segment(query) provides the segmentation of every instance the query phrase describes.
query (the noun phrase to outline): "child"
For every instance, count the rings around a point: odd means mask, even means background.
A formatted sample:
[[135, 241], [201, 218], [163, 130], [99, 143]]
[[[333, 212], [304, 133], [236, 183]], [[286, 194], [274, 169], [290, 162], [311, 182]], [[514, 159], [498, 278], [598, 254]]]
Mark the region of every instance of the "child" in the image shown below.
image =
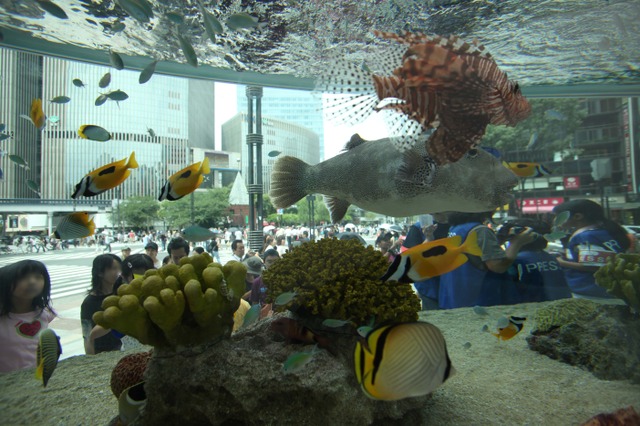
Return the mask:
[[56, 315], [51, 306], [51, 283], [49, 274], [44, 264], [34, 260], [23, 260], [0, 269], [0, 372], [8, 372], [21, 369], [36, 367], [36, 354], [39, 332], [47, 327]]

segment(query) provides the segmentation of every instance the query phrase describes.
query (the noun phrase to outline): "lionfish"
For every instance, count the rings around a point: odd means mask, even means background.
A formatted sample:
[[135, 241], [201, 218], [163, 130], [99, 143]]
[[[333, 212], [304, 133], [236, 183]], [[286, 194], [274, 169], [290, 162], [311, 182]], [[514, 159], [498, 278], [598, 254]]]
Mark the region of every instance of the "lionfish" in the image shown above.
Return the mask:
[[407, 33], [402, 35], [374, 30], [376, 37], [401, 43], [403, 48], [390, 47], [385, 52], [372, 58], [379, 72], [374, 74], [366, 63], [360, 65], [350, 64], [332, 69], [318, 80], [317, 90], [345, 96], [325, 102], [325, 111], [330, 119], [349, 124], [358, 124], [374, 112], [386, 111], [390, 133], [396, 137], [398, 150], [404, 151], [412, 147], [418, 136], [429, 129], [436, 128], [427, 141], [427, 153], [439, 164], [454, 163], [480, 142], [488, 124], [513, 126], [527, 117], [531, 111], [529, 103], [523, 96], [517, 83], [510, 81], [483, 46], [476, 40], [468, 44], [456, 36], [446, 37]]

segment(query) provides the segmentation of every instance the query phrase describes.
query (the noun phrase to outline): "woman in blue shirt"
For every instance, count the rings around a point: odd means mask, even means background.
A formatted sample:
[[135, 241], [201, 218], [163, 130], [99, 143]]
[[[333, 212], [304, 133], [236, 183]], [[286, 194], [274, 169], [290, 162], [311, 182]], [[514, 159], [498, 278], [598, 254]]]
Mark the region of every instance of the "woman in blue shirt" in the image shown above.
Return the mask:
[[604, 211], [600, 205], [590, 200], [580, 199], [566, 202], [553, 208], [553, 213], [557, 215], [563, 212], [570, 212], [569, 218], [562, 226], [572, 233], [565, 248], [566, 252], [565, 256], [557, 258], [558, 262], [564, 269], [568, 284], [575, 297], [582, 297], [611, 298], [607, 291], [595, 283], [594, 273], [602, 266], [606, 264], [607, 259], [625, 251], [629, 248], [630, 242], [624, 229], [619, 225], [605, 217]]

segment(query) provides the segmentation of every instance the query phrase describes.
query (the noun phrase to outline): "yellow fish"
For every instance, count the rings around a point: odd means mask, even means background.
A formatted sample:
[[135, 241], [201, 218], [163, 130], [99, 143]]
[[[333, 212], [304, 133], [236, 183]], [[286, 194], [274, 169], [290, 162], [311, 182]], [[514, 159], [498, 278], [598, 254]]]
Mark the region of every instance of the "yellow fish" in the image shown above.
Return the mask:
[[37, 366], [35, 375], [38, 380], [42, 380], [45, 388], [54, 371], [57, 366], [59, 358], [62, 353], [62, 349], [60, 343], [59, 338], [53, 330], [47, 328], [42, 331], [39, 336], [39, 342], [37, 348]]
[[498, 327], [498, 333], [491, 333], [499, 339], [504, 340], [508, 340], [512, 338], [516, 335], [522, 330], [524, 321], [526, 320], [526, 317], [521, 317], [509, 316], [508, 320], [508, 324], [504, 327]]
[[90, 218], [88, 212], [75, 212], [62, 218], [58, 225], [54, 234], [56, 238], [64, 240], [88, 237], [94, 234], [96, 226], [92, 218]]
[[80, 196], [90, 197], [100, 194], [121, 184], [128, 178], [131, 172], [130, 169], [139, 167], [135, 157], [135, 152], [132, 153], [128, 160], [125, 158], [101, 167], [87, 174], [76, 186], [75, 192], [70, 197], [74, 199]]
[[481, 257], [482, 251], [478, 245], [477, 235], [475, 231], [470, 233], [462, 245], [462, 236], [455, 236], [427, 242], [413, 247], [403, 252], [395, 258], [382, 279], [384, 281], [392, 280], [402, 283], [407, 283], [420, 281], [452, 271], [467, 262], [468, 258], [465, 253]]
[[175, 201], [195, 191], [200, 185], [204, 178], [203, 174], [209, 174], [210, 172], [208, 156], [203, 161], [195, 163], [183, 169], [169, 177], [162, 189], [159, 197], [159, 201], [166, 200]]
[[522, 178], [535, 177], [539, 177], [552, 174], [552, 171], [543, 165], [539, 163], [527, 162], [503, 162], [504, 165], [509, 169], [517, 176]]
[[356, 345], [354, 356], [356, 377], [364, 392], [369, 398], [390, 401], [430, 394], [456, 372], [447, 353], [445, 338], [437, 327], [425, 322], [416, 322], [382, 326], [368, 333], [366, 339], [362, 339]]
[[46, 117], [43, 110], [42, 105], [42, 100], [39, 98], [37, 98], [32, 101], [30, 112], [30, 118], [34, 125], [37, 129], [41, 130], [45, 127], [46, 121]]

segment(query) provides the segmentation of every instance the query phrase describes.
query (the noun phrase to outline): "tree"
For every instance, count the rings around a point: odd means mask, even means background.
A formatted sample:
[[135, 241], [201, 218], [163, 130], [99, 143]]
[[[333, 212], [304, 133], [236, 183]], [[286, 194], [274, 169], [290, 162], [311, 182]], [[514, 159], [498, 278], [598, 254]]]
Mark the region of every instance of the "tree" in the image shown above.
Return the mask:
[[[220, 224], [229, 206], [229, 199], [230, 187], [210, 189], [204, 191], [198, 191], [194, 193], [193, 223], [207, 228], [216, 226]], [[159, 214], [162, 219], [166, 222], [168, 227], [172, 229], [180, 229], [191, 224], [191, 195], [188, 195], [176, 201], [166, 201], [162, 202]]]
[[[160, 207], [158, 202], [154, 197], [148, 196], [133, 196], [128, 198], [119, 204], [119, 218], [121, 223], [126, 227], [147, 228], [159, 219], [158, 212]], [[111, 214], [111, 222], [119, 226], [118, 219], [118, 209], [114, 209]]]
[[533, 151], [542, 149], [551, 154], [573, 148], [573, 144], [575, 136], [575, 131], [579, 128], [587, 113], [582, 99], [535, 99], [530, 101], [532, 108], [532, 112], [529, 118], [519, 123], [515, 127], [499, 126], [489, 126], [482, 142], [483, 146], [494, 147], [503, 152], [529, 150]]

